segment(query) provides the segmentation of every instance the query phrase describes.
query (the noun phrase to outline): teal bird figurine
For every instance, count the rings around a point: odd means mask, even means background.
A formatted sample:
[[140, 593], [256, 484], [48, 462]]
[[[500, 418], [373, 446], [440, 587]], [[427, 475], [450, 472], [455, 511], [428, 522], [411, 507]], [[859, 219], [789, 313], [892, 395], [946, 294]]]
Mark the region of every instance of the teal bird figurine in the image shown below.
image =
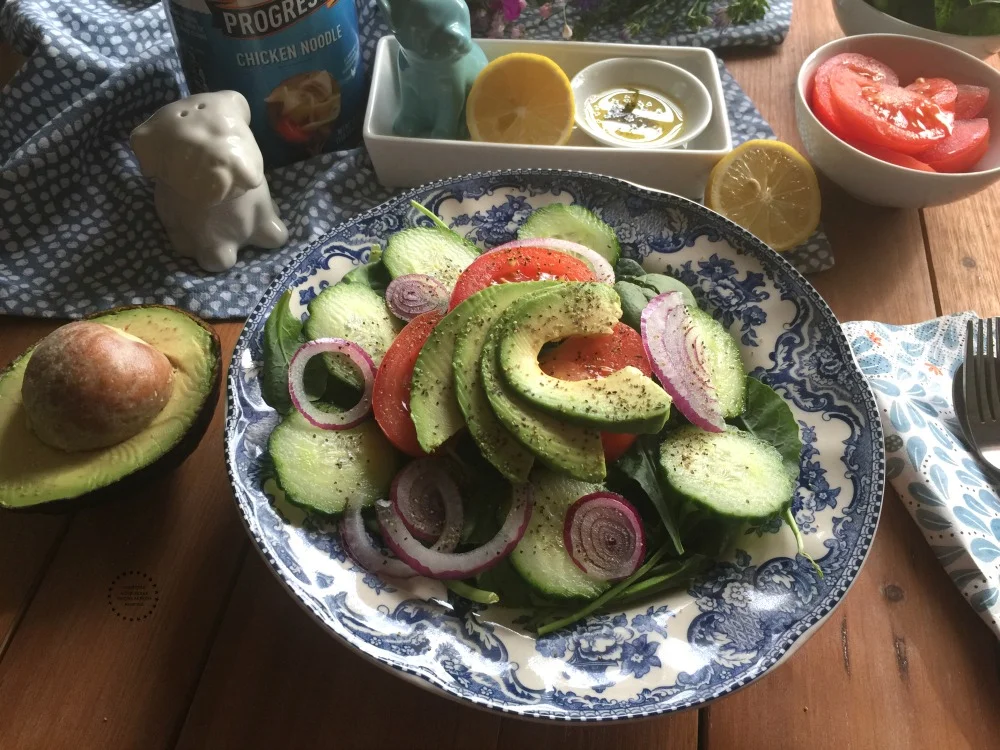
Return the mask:
[[394, 133], [401, 136], [443, 139], [464, 139], [469, 136], [465, 120], [465, 103], [473, 82], [488, 62], [482, 49], [472, 40], [470, 14], [465, 0], [378, 0], [400, 46], [397, 63], [400, 109], [394, 121]]

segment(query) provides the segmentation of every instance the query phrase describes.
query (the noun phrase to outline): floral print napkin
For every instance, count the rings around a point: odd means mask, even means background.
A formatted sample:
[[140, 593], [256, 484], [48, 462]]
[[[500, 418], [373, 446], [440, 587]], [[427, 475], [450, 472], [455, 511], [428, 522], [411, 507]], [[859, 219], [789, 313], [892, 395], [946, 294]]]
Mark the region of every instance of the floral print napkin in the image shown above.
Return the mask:
[[871, 384], [881, 410], [887, 450], [887, 476], [959, 591], [995, 633], [1000, 638], [1000, 503], [996, 484], [985, 473], [966, 442], [953, 408], [952, 377], [963, 360], [967, 321], [976, 317], [971, 312], [907, 326], [895, 326], [872, 322], [851, 322], [843, 325], [858, 363]]

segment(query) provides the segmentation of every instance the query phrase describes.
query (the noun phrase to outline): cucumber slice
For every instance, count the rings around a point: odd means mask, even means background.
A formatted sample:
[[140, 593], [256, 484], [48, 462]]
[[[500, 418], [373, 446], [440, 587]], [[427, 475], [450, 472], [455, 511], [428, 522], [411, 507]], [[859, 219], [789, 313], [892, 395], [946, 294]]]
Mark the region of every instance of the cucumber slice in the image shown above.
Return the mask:
[[382, 262], [393, 278], [415, 273], [429, 275], [441, 281], [450, 290], [454, 288], [457, 278], [479, 255], [479, 249], [455, 233], [438, 228], [418, 227], [397, 232], [390, 237], [382, 257]]
[[[380, 364], [387, 350], [404, 324], [391, 314], [383, 298], [366, 285], [355, 283], [339, 283], [326, 289], [310, 302], [308, 307], [309, 317], [304, 326], [306, 337], [310, 340], [329, 337], [343, 338], [357, 343], [370, 355], [376, 367]], [[324, 359], [331, 374], [340, 381], [357, 389], [363, 388], [363, 380], [355, 367], [342, 356], [323, 354]]]
[[771, 516], [783, 510], [792, 500], [797, 482], [785, 470], [779, 450], [748, 433], [732, 427], [721, 433], [706, 432], [692, 425], [670, 433], [661, 444], [659, 463], [664, 477], [672, 490], [685, 499], [721, 516], [752, 519]]
[[369, 506], [379, 499], [388, 497], [389, 487], [399, 465], [399, 455], [380, 430], [374, 420], [369, 420], [353, 428], [345, 430], [326, 430], [315, 428], [297, 411], [293, 411], [273, 430], [269, 440], [269, 451], [276, 470], [277, 482], [292, 503], [324, 515], [335, 515], [342, 512], [349, 498], [360, 497], [365, 505]]
[[576, 242], [589, 248], [600, 254], [614, 266], [620, 255], [620, 245], [613, 228], [598, 218], [595, 214], [579, 205], [552, 204], [534, 211], [520, 228], [518, 234], [518, 239], [545, 238], [553, 238]]
[[600, 485], [574, 480], [543, 468], [533, 471], [530, 479], [534, 494], [534, 508], [525, 534], [510, 556], [511, 564], [530, 585], [548, 596], [565, 599], [594, 598], [610, 587], [612, 583], [591, 578], [574, 564], [564, 545], [564, 533], [565, 517], [570, 506], [581, 497], [605, 489]]
[[731, 419], [742, 414], [746, 406], [747, 379], [738, 344], [722, 324], [700, 308], [688, 306], [687, 310], [692, 324], [704, 343], [704, 350], [707, 356], [706, 367], [717, 395], [724, 418]]

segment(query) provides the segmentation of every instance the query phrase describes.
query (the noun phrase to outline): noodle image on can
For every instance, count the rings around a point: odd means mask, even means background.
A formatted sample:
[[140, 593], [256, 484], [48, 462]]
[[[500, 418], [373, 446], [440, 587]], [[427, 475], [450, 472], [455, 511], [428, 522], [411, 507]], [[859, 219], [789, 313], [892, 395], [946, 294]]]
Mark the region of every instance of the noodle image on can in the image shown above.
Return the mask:
[[284, 165], [319, 153], [355, 146], [359, 140], [365, 92], [355, 0], [165, 0], [187, 85], [185, 94], [230, 89], [243, 93], [251, 107], [251, 127], [268, 167]]

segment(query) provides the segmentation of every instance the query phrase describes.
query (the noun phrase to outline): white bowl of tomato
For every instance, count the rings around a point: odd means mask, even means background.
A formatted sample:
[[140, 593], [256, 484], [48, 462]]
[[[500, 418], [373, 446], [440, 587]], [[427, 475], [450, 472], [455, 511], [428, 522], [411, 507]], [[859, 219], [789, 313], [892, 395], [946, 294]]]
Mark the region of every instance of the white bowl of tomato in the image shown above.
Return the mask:
[[869, 34], [835, 40], [814, 51], [801, 66], [796, 85], [796, 120], [808, 155], [824, 174], [857, 198], [875, 205], [910, 208], [946, 204], [977, 192], [1000, 179], [1000, 142], [990, 140], [991, 131], [1000, 126], [1000, 72], [970, 55], [946, 45], [924, 39], [890, 34]]

